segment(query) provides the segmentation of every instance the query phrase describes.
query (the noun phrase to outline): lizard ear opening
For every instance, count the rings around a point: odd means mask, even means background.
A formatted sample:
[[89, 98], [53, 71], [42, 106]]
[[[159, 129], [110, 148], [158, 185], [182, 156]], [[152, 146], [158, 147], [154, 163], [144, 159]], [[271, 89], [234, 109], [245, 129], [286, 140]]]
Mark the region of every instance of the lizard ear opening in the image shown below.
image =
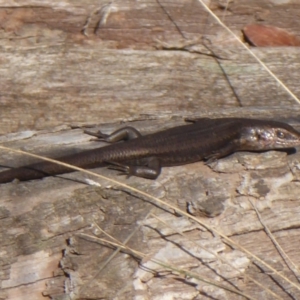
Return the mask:
[[272, 130], [264, 129], [265, 130], [258, 131], [256, 132], [257, 138], [257, 140], [262, 141], [269, 141], [273, 138], [271, 137], [274, 136], [274, 132]]

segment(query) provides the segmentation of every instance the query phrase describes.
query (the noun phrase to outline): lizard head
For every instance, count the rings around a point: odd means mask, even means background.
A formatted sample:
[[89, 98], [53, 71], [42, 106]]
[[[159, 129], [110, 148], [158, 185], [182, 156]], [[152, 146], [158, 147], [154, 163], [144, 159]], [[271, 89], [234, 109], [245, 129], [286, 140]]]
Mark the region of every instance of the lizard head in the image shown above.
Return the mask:
[[278, 122], [274, 121], [266, 122], [260, 124], [252, 124], [243, 128], [241, 133], [240, 140], [240, 146], [242, 150], [260, 150], [283, 149], [292, 148], [296, 146], [300, 146], [300, 132], [296, 131], [293, 127], [285, 123]]

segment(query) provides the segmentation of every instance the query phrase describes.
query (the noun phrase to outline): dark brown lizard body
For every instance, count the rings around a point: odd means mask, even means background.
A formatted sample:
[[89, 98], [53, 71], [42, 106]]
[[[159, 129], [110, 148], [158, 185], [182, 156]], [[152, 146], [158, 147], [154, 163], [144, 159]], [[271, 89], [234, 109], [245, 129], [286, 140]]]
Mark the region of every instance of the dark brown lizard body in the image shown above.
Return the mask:
[[[80, 167], [89, 169], [105, 165], [109, 165], [125, 174], [154, 179], [160, 174], [161, 167], [187, 164], [205, 159], [211, 161], [237, 151], [261, 151], [275, 149], [291, 148], [300, 144], [300, 133], [288, 124], [274, 121], [236, 118], [210, 119], [195, 119], [192, 124], [185, 125], [142, 136], [134, 128], [128, 127], [118, 130], [109, 136], [99, 133], [94, 135], [105, 141], [113, 143], [122, 140], [126, 140], [122, 143], [118, 143], [95, 149], [84, 151], [80, 153], [57, 158], [57, 160]], [[67, 167], [48, 162], [40, 162], [35, 164], [0, 172], [0, 183], [10, 182], [15, 179], [24, 180], [30, 180], [74, 171]]]

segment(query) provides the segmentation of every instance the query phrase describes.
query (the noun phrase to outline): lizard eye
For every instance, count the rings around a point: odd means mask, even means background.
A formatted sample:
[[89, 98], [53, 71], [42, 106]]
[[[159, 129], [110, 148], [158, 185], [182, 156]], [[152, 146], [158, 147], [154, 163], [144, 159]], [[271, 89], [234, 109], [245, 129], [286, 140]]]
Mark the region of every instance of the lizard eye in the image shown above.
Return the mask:
[[284, 132], [283, 132], [279, 130], [279, 131], [276, 132], [277, 137], [281, 139], [283, 139], [285, 136]]

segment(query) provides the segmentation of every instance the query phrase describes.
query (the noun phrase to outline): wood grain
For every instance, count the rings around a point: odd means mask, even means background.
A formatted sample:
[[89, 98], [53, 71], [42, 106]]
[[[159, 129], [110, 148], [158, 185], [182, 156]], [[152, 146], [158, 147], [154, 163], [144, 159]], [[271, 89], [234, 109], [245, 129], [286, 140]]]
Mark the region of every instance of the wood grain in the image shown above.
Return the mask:
[[[105, 1], [45, 1], [39, 6], [31, 0], [21, 2], [0, 0], [1, 54], [0, 130], [2, 145], [54, 157], [104, 145], [89, 140], [76, 125], [92, 125], [108, 132], [127, 123], [146, 133], [184, 123], [183, 117], [205, 117], [238, 116], [275, 119], [289, 122], [299, 130], [299, 106], [208, 14], [198, 1], [114, 1], [109, 3]], [[256, 299], [275, 299], [249, 280], [250, 275], [284, 299], [300, 299], [299, 291], [238, 249], [228, 245], [220, 236], [168, 208], [108, 181], [99, 180], [101, 187], [87, 186], [85, 179], [93, 177], [76, 172], [62, 177], [1, 185], [0, 212], [0, 299], [61, 299], [67, 297], [75, 299], [161, 299], [167, 295], [172, 299], [241, 299], [238, 295], [200, 281], [199, 276], [208, 277], [232, 288], [236, 288]], [[237, 153], [210, 166], [199, 163], [173, 168], [165, 168], [157, 181], [118, 177], [114, 171], [101, 168], [98, 173], [128, 184], [193, 214], [248, 249], [294, 281], [294, 277], [267, 236], [249, 200], [254, 202], [264, 221], [295, 264], [299, 267], [299, 153], [272, 152], [262, 153]], [[298, 35], [300, 7], [296, 1], [280, 5], [269, 1], [248, 1], [229, 2], [228, 8], [222, 1], [209, 1], [210, 8], [242, 39], [241, 28], [254, 22], [282, 27]], [[299, 48], [284, 48], [252, 49], [293, 92], [299, 96]], [[143, 258], [129, 251], [122, 251], [106, 262], [116, 248], [95, 240], [95, 236], [106, 238], [95, 224], [123, 243], [136, 229], [127, 245], [146, 254]], [[0, 162], [2, 166], [18, 166], [33, 160], [27, 157], [1, 151]], [[158, 259], [184, 270], [198, 274], [196, 279], [153, 263], [151, 259]], [[212, 218], [203, 217], [202, 212], [215, 212], [219, 212]], [[225, 260], [237, 268], [231, 268]]]

